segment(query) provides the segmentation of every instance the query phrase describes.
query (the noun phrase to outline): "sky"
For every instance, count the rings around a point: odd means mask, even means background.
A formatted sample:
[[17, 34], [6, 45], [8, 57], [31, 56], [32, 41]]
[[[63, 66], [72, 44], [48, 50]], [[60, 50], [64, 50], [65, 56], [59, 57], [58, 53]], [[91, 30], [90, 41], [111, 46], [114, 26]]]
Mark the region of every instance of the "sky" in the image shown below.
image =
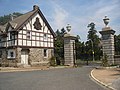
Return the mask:
[[108, 26], [109, 26], [114, 30], [116, 31], [116, 35], [120, 34], [120, 0], [0, 0], [0, 16], [6, 15], [11, 13], [16, 12], [25, 13], [30, 11], [33, 9], [33, 5], [37, 5], [41, 8], [40, 9], [53, 29], [55, 32], [58, 28], [59, 30], [63, 28], [63, 27], [66, 29], [67, 24], [70, 24], [72, 28], [71, 33], [71, 34], [75, 35], [79, 35], [81, 39], [81, 41], [86, 41], [89, 28], [87, 28], [87, 25], [92, 22], [94, 22], [96, 26], [97, 34], [101, 37], [99, 33], [99, 31], [101, 31], [104, 26], [103, 20], [104, 16], [108, 16], [110, 18], [110, 22]]

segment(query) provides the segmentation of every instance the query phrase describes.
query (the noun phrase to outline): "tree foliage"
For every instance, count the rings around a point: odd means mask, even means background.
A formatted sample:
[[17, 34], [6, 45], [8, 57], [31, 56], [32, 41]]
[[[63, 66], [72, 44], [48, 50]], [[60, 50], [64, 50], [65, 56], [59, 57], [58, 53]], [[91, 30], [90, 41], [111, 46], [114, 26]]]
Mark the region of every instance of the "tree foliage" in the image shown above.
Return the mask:
[[89, 23], [87, 27], [89, 28], [87, 39], [89, 40], [86, 42], [87, 55], [88, 53], [91, 59], [94, 57], [92, 57], [94, 53], [94, 55], [96, 60], [99, 60], [101, 55], [102, 55], [102, 53], [100, 45], [100, 39], [97, 34], [97, 29], [96, 31], [95, 25], [92, 21], [90, 24]]
[[21, 13], [15, 12], [14, 13], [7, 15], [1, 16], [0, 19], [0, 25], [3, 25], [10, 21], [11, 21], [11, 17], [13, 16], [15, 18], [22, 15]]
[[57, 36], [54, 44], [55, 48], [55, 56], [57, 60], [57, 64], [59, 64], [59, 65], [64, 63], [63, 59], [64, 61], [64, 39], [63, 38], [66, 31], [63, 27], [61, 30], [57, 30], [56, 32], [56, 36]]
[[115, 35], [115, 53], [116, 55], [120, 55], [120, 33], [119, 35]]
[[102, 59], [102, 66], [104, 67], [108, 67], [109, 66], [108, 61], [108, 56], [105, 54]]
[[75, 41], [75, 45], [76, 53], [76, 57], [77, 59], [81, 59], [81, 55], [82, 49], [81, 50], [82, 46], [82, 43], [80, 41], [80, 36], [78, 34], [77, 37]]

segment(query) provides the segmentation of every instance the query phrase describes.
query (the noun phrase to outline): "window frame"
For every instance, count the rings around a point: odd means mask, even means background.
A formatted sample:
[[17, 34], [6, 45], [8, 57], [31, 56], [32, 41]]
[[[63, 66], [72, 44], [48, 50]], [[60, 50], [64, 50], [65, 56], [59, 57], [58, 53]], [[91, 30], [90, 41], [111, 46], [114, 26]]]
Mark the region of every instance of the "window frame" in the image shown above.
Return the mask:
[[48, 36], [45, 32], [44, 34], [44, 40], [46, 41], [48, 37]]
[[14, 56], [14, 52], [10, 52], [10, 57], [13, 58]]
[[31, 33], [32, 32], [28, 31], [26, 33], [26, 39], [29, 39], [30, 41], [31, 37]]
[[[16, 55], [15, 50], [8, 50], [7, 53], [7, 58], [10, 59], [15, 59], [16, 57]], [[12, 54], [13, 54], [13, 55], [12, 56]]]
[[43, 52], [44, 59], [45, 58], [49, 57], [48, 56], [48, 49], [44, 49]]

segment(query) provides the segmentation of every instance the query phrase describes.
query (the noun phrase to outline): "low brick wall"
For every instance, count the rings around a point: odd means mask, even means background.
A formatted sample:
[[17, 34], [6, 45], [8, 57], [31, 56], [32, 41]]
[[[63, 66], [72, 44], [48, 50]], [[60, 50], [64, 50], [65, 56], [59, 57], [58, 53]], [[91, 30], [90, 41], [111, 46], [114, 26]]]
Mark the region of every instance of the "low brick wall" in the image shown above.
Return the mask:
[[115, 64], [119, 64], [120, 66], [120, 55], [116, 55], [114, 56]]

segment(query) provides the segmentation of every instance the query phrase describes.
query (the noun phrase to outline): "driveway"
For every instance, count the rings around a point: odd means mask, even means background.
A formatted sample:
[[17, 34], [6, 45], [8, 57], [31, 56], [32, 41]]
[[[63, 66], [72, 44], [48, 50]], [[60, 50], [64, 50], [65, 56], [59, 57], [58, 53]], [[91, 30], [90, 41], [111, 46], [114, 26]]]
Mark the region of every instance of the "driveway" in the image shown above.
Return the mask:
[[103, 87], [99, 85], [93, 81], [91, 80], [89, 76], [90, 72], [93, 68], [89, 67], [83, 67], [79, 68], [70, 68], [62, 69], [58, 69], [35, 71], [18, 72], [8, 72], [10, 73], [4, 72], [5, 73], [1, 72], [0, 75], [0, 90], [108, 90]]

